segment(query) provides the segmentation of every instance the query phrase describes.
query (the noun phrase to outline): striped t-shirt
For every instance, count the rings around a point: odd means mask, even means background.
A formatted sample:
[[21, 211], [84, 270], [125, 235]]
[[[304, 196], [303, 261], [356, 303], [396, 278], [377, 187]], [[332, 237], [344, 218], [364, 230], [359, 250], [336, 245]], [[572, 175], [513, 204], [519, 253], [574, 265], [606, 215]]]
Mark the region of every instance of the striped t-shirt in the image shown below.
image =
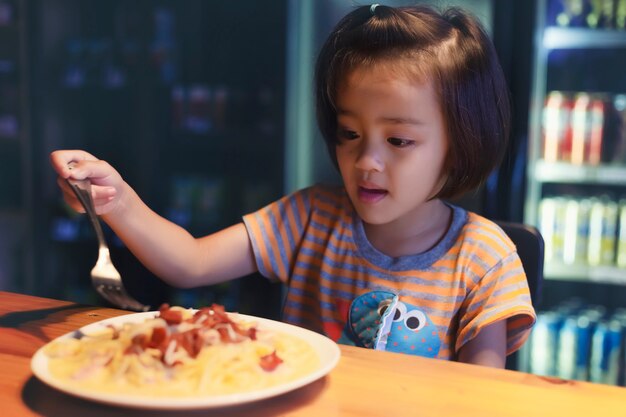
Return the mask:
[[524, 342], [535, 319], [525, 274], [513, 243], [496, 224], [476, 214], [451, 205], [453, 217], [450, 227], [443, 239], [427, 252], [394, 258], [385, 255], [372, 246], [365, 234], [363, 224], [342, 187], [315, 186], [294, 193], [244, 217], [259, 272], [270, 279], [277, 279], [288, 285], [282, 320], [325, 334], [337, 342], [453, 360], [461, 347], [475, 336], [486, 326], [500, 320], [507, 320], [507, 354], [517, 350]]

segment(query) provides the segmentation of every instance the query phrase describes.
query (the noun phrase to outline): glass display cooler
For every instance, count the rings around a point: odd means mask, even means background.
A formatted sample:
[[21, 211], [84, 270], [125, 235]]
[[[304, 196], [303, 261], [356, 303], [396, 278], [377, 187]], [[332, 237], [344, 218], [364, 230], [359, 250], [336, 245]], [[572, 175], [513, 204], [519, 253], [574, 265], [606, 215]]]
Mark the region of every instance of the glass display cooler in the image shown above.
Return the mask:
[[0, 5], [0, 232], [0, 287], [9, 290], [20, 289], [22, 284], [14, 278], [32, 273], [33, 255], [31, 248], [27, 243], [33, 240], [33, 230], [29, 214], [33, 206], [32, 181], [32, 144], [30, 132], [30, 119], [29, 96], [30, 92], [29, 67], [27, 11], [25, 1], [19, 0], [1, 0]]
[[527, 348], [524, 369], [536, 373], [624, 386], [626, 307], [626, 82], [623, 69], [626, 64], [626, 2], [620, 0], [600, 1], [542, 0], [538, 2], [529, 123], [529, 143], [524, 221], [538, 227], [545, 240], [545, 284], [539, 318]]
[[[104, 303], [90, 287], [89, 272], [97, 257], [97, 242], [85, 216], [77, 215], [64, 204], [47, 156], [54, 149], [83, 149], [111, 163], [152, 209], [200, 236], [235, 223], [241, 216], [283, 195], [285, 176], [285, 97], [286, 1], [261, 2], [245, 0], [234, 7], [226, 2], [155, 0], [126, 1], [118, 0], [17, 0], [0, 2], [0, 86], [3, 92], [0, 104], [0, 223], [15, 224], [15, 235], [0, 238], [0, 256], [12, 260], [0, 275], [2, 288], [33, 294], [94, 304]], [[280, 308], [280, 290], [259, 277], [247, 277], [230, 283], [187, 291], [170, 288], [145, 269], [120, 241], [105, 227], [112, 258], [132, 295], [155, 308], [163, 302], [194, 306], [219, 302], [229, 308], [274, 317]]]

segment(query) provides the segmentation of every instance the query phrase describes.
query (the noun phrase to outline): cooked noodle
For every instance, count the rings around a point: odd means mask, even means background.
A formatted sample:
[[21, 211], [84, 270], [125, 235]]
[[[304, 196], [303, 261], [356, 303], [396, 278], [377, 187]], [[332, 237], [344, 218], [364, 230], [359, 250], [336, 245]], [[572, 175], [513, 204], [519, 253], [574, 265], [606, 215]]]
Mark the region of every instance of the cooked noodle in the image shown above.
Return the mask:
[[215, 305], [195, 312], [177, 307], [162, 307], [158, 316], [139, 323], [126, 323], [118, 328], [110, 327], [95, 335], [61, 339], [50, 344], [46, 349], [51, 375], [70, 384], [94, 391], [132, 395], [149, 395], [169, 397], [230, 394], [262, 389], [293, 380], [310, 372], [319, 365], [319, 359], [315, 351], [306, 341], [288, 334], [256, 327], [253, 323], [234, 322], [221, 306]]

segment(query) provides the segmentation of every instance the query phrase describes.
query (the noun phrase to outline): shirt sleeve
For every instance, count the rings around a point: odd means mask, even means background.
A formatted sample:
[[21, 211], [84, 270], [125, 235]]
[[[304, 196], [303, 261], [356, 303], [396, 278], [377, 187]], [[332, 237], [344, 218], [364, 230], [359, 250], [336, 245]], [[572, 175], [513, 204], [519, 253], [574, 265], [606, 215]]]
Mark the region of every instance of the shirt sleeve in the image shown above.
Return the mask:
[[271, 280], [279, 280], [286, 283], [294, 266], [295, 253], [301, 245], [305, 229], [310, 217], [311, 195], [311, 189], [307, 188], [296, 192], [272, 203], [257, 211], [242, 217], [252, 245], [256, 264], [260, 273]]
[[506, 320], [507, 336], [507, 355], [516, 351], [524, 344], [536, 319], [536, 315], [532, 305], [526, 277], [518, 253], [513, 251], [488, 270], [469, 291], [459, 313], [459, 329], [455, 349], [457, 353], [461, 347], [479, 334], [482, 329], [489, 325], [502, 320]]

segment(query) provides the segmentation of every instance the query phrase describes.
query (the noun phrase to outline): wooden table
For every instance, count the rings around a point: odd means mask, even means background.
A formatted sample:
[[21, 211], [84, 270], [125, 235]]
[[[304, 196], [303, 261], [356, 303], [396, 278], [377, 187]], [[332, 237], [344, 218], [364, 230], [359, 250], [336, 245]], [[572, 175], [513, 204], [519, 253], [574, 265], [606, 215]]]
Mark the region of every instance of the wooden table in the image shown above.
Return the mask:
[[525, 417], [548, 416], [626, 416], [626, 388], [541, 377], [523, 373], [343, 346], [339, 364], [329, 375], [307, 386], [281, 396], [239, 406], [218, 409], [172, 412], [125, 409], [86, 401], [61, 393], [37, 380], [30, 371], [30, 359], [37, 349], [58, 336], [95, 321], [128, 313], [123, 311], [4, 292], [0, 292], [0, 415], [13, 417], [26, 416], [198, 416], [202, 415], [237, 416], [300, 416], [321, 417], [344, 416], [499, 416], [521, 416]]

